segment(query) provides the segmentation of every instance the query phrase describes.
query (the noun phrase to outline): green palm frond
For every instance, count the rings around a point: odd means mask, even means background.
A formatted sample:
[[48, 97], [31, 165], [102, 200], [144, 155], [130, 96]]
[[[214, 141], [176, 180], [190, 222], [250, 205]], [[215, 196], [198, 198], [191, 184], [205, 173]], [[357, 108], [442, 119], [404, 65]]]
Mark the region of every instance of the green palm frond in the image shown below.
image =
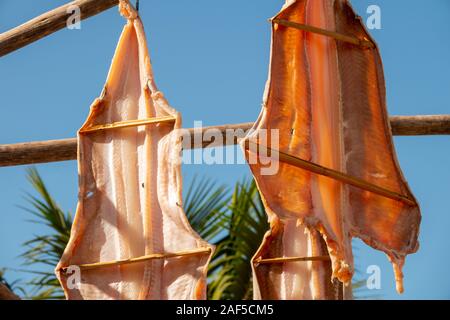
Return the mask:
[[[33, 290], [27, 296], [33, 299], [63, 299], [64, 295], [59, 283], [54, 274], [53, 269], [58, 262], [70, 237], [70, 230], [72, 223], [72, 214], [64, 213], [50, 194], [37, 170], [33, 168], [28, 171], [28, 180], [39, 195], [38, 197], [27, 194], [26, 198], [30, 204], [32, 208], [21, 207], [35, 217], [33, 222], [46, 225], [50, 231], [45, 235], [37, 235], [23, 244], [28, 249], [21, 255], [26, 266], [44, 266], [45, 271], [28, 270], [24, 272], [38, 275], [27, 283]], [[199, 180], [194, 179], [189, 187], [185, 200], [185, 210], [193, 228], [207, 241], [217, 238], [225, 222], [226, 209], [229, 201], [229, 197], [225, 186], [217, 186], [212, 182], [206, 179]]]
[[226, 226], [226, 236], [216, 243], [217, 248], [209, 269], [210, 275], [210, 283], [208, 289], [208, 294], [210, 299], [227, 299], [232, 300], [251, 299], [252, 295], [252, 278], [251, 259], [258, 248], [265, 233], [269, 228], [264, 208], [255, 183], [253, 182], [245, 182], [236, 184], [229, 208], [229, 214]]
[[184, 200], [184, 209], [187, 217], [192, 227], [201, 237], [207, 241], [212, 241], [221, 234], [226, 220], [226, 209], [229, 202], [229, 197], [227, 188], [224, 186], [218, 186], [213, 182], [205, 178], [198, 180], [195, 176], [189, 187]]
[[[266, 215], [262, 201], [254, 181], [246, 181], [236, 184], [231, 195], [225, 186], [219, 186], [207, 179], [200, 179], [194, 178], [187, 191], [184, 201], [184, 209], [193, 229], [205, 240], [216, 245], [216, 250], [209, 267], [208, 280], [208, 298], [213, 299], [229, 299], [236, 300], [252, 298], [252, 280], [251, 259], [258, 248], [264, 235], [269, 228]], [[26, 250], [22, 255], [25, 265], [41, 269], [24, 271], [36, 275], [27, 285], [32, 291], [24, 296], [33, 299], [64, 299], [64, 294], [54, 274], [53, 269], [58, 262], [70, 237], [70, 230], [72, 223], [72, 215], [63, 211], [49, 193], [42, 179], [36, 169], [29, 169], [28, 174], [28, 180], [37, 192], [39, 196], [26, 195], [31, 208], [23, 208], [34, 216], [33, 222], [47, 226], [49, 231], [43, 235], [36, 235], [24, 244]], [[355, 284], [356, 291], [361, 290], [361, 282]], [[0, 272], [0, 282], [3, 276]]]
[[33, 299], [60, 299], [64, 297], [63, 293], [58, 281], [55, 276], [53, 270], [60, 258], [69, 239], [72, 222], [72, 217], [70, 213], [64, 213], [50, 194], [44, 182], [35, 168], [30, 168], [28, 172], [27, 178], [40, 197], [35, 197], [28, 193], [26, 197], [32, 208], [23, 208], [34, 216], [33, 222], [47, 226], [49, 229], [49, 233], [45, 235], [36, 235], [31, 239], [23, 244], [26, 250], [21, 256], [24, 260], [24, 265], [30, 266], [43, 267], [48, 271], [38, 272], [31, 270], [28, 272], [38, 274], [37, 276], [27, 283], [32, 288], [32, 292], [28, 295]]

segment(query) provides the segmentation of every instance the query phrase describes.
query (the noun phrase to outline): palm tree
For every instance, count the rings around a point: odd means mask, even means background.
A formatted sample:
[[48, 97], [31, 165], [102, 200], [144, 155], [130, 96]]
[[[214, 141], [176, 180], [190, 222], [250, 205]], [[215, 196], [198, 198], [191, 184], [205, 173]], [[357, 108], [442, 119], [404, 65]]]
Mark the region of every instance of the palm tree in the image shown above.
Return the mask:
[[[219, 299], [242, 299], [251, 297], [251, 270], [249, 262], [268, 227], [263, 207], [254, 183], [245, 182], [237, 184], [231, 196], [226, 186], [219, 186], [206, 179], [194, 179], [188, 189], [184, 202], [185, 212], [192, 226], [200, 236], [217, 247], [210, 269], [209, 278], [210, 287], [209, 294], [210, 298]], [[44, 182], [36, 169], [32, 168], [28, 170], [27, 178], [39, 196], [27, 195], [27, 200], [32, 208], [22, 207], [35, 217], [33, 222], [46, 225], [51, 230], [48, 234], [36, 236], [24, 243], [26, 250], [22, 255], [25, 266], [43, 267], [44, 271], [40, 270], [30, 270], [26, 271], [36, 275], [27, 285], [32, 288], [27, 297], [33, 299], [60, 299], [64, 298], [62, 290], [52, 270], [59, 260], [69, 239], [73, 215], [69, 212], [64, 212], [50, 194]]]
[[236, 184], [230, 203], [228, 207], [230, 213], [227, 216], [225, 227], [226, 233], [222, 239], [216, 243], [217, 248], [211, 263], [209, 271], [211, 281], [208, 288], [208, 294], [211, 299], [227, 299], [236, 300], [251, 299], [252, 295], [252, 281], [251, 259], [258, 248], [265, 233], [269, 228], [264, 208], [256, 186], [255, 182], [244, 182]]
[[22, 255], [26, 266], [33, 266], [44, 267], [44, 271], [29, 270], [30, 273], [36, 274], [36, 277], [26, 284], [34, 289], [29, 293], [29, 297], [33, 299], [63, 299], [64, 295], [58, 281], [55, 276], [53, 270], [60, 258], [69, 239], [72, 222], [72, 216], [70, 212], [63, 212], [63, 211], [49, 193], [43, 181], [38, 172], [35, 168], [30, 168], [28, 172], [27, 178], [35, 190], [39, 194], [39, 198], [28, 193], [26, 197], [32, 208], [21, 207], [25, 210], [32, 214], [36, 218], [31, 221], [49, 227], [50, 233], [45, 235], [39, 235], [24, 243], [26, 250]]
[[[207, 179], [199, 179], [194, 178], [187, 191], [184, 201], [184, 208], [187, 216], [192, 226], [202, 238], [216, 246], [216, 250], [211, 262], [208, 275], [208, 299], [222, 299], [243, 300], [252, 298], [252, 280], [251, 259], [260, 244], [265, 233], [269, 228], [263, 204], [254, 180], [237, 182], [231, 193], [225, 186], [219, 186]], [[36, 218], [33, 222], [46, 225], [50, 230], [48, 234], [35, 236], [30, 240], [24, 243], [26, 250], [22, 255], [25, 265], [44, 268], [42, 270], [26, 270], [36, 275], [27, 285], [33, 289], [25, 297], [33, 299], [64, 299], [64, 294], [53, 272], [54, 267], [58, 262], [69, 239], [72, 222], [72, 214], [61, 209], [52, 197], [38, 172], [34, 167], [28, 170], [27, 178], [39, 196], [26, 195], [31, 208], [24, 208]]]

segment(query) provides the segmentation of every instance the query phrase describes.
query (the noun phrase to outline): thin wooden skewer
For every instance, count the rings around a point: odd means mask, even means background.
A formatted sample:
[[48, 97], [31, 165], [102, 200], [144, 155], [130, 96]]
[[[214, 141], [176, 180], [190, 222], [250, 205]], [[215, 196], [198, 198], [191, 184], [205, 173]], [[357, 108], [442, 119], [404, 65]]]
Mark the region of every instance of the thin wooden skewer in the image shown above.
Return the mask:
[[171, 116], [164, 117], [159, 117], [144, 119], [135, 120], [131, 120], [116, 122], [109, 124], [96, 125], [79, 131], [81, 133], [91, 133], [101, 131], [116, 129], [131, 127], [146, 125], [160, 123], [171, 122], [175, 122], [175, 118]]
[[[133, 264], [142, 262], [150, 260], [161, 259], [166, 259], [180, 257], [185, 257], [203, 254], [207, 254], [211, 253], [211, 248], [199, 248], [201, 249], [190, 250], [173, 253], [160, 253], [147, 255], [135, 258], [124, 259], [120, 260], [104, 262], [100, 262], [87, 264], [82, 264], [77, 266], [82, 270], [88, 270], [106, 267], [116, 266], [128, 264]], [[66, 272], [67, 267], [61, 268], [61, 272]]]
[[350, 36], [316, 27], [308, 25], [298, 23], [282, 19], [274, 18], [276, 19], [268, 20], [274, 23], [304, 31], [315, 33], [326, 36], [331, 37], [337, 40], [349, 43], [360, 46], [366, 48], [372, 48], [375, 46], [369, 41], [360, 39]]
[[258, 147], [268, 149], [269, 154], [278, 153], [279, 159], [282, 162], [307, 170], [317, 174], [331, 178], [353, 186], [394, 200], [400, 201], [409, 205], [415, 205], [415, 203], [412, 199], [393, 191], [381, 187], [361, 179], [349, 175], [336, 170], [321, 166], [317, 164], [291, 155], [278, 150], [275, 150], [249, 140], [246, 144], [246, 148], [251, 151], [257, 150]]
[[273, 264], [289, 262], [297, 262], [318, 261], [329, 261], [331, 257], [327, 256], [314, 256], [312, 257], [288, 257], [274, 258], [262, 259], [260, 258], [256, 260], [255, 261], [256, 264]]

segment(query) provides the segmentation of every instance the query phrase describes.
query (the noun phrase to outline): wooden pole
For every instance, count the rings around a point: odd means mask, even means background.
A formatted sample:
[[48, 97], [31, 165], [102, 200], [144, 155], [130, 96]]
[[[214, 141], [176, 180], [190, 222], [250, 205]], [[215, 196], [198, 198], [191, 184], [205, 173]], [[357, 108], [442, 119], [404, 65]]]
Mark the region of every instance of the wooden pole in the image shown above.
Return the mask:
[[0, 167], [5, 166], [11, 166], [28, 164], [52, 162], [61, 161], [72, 160], [76, 159], [77, 151], [77, 138], [72, 139], [54, 140], [22, 143], [7, 145], [0, 145]]
[[0, 283], [0, 300], [20, 300], [20, 298], [11, 291], [7, 286], [2, 283]]
[[59, 30], [66, 27], [68, 19], [70, 18], [73, 13], [70, 9], [71, 6], [77, 6], [80, 10], [81, 20], [86, 19], [117, 5], [120, 0], [75, 0], [43, 14], [19, 26], [0, 34], [0, 57], [12, 52], [38, 40]]
[[391, 126], [393, 135], [402, 136], [434, 135], [450, 135], [450, 115], [418, 115], [416, 116], [394, 116], [390, 117]]
[[[75, 160], [77, 156], [77, 141], [74, 137], [70, 139], [43, 141], [0, 145], [0, 167], [61, 161], [71, 160]], [[425, 135], [450, 135], [450, 115], [439, 115], [435, 116], [395, 116], [390, 118], [393, 135], [402, 136]], [[200, 147], [204, 148], [221, 145], [229, 145], [236, 144], [239, 139], [252, 127], [253, 123], [242, 123], [240, 124], [234, 124], [206, 127], [199, 129], [187, 129], [191, 139], [190, 143], [183, 144], [185, 149]], [[223, 141], [218, 141], [214, 142], [207, 139], [203, 139], [203, 134], [208, 130], [213, 130], [222, 135]], [[241, 130], [241, 134], [235, 136], [231, 139], [226, 140], [227, 132], [233, 132], [236, 130]], [[195, 141], [200, 141], [202, 145], [196, 145]]]

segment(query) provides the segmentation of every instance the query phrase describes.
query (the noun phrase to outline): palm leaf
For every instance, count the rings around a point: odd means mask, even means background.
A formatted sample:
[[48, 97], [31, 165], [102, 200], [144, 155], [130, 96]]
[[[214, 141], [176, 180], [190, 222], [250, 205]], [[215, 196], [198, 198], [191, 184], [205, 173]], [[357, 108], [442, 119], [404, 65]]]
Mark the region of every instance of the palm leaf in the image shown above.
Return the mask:
[[[49, 227], [49, 234], [36, 236], [22, 244], [28, 249], [20, 256], [24, 259], [23, 264], [28, 266], [43, 267], [48, 271], [25, 270], [26, 272], [38, 275], [26, 284], [33, 289], [27, 296], [33, 299], [61, 299], [65, 296], [52, 270], [58, 262], [70, 237], [70, 230], [72, 223], [72, 214], [64, 213], [50, 194], [38, 172], [35, 168], [30, 168], [28, 172], [27, 178], [40, 197], [27, 194], [26, 198], [32, 208], [21, 207], [34, 216], [33, 222]], [[225, 221], [225, 212], [229, 199], [226, 188], [222, 186], [217, 187], [214, 183], [206, 179], [197, 180], [195, 177], [188, 190], [185, 200], [185, 210], [193, 228], [207, 241], [217, 238]]]
[[208, 295], [210, 299], [224, 299], [239, 300], [252, 298], [252, 280], [251, 259], [259, 246], [265, 233], [269, 228], [266, 215], [255, 182], [247, 182], [237, 183], [228, 208], [229, 212], [226, 227], [227, 236], [216, 243], [216, 251], [210, 266], [210, 281], [208, 289]]
[[227, 188], [223, 185], [217, 187], [215, 183], [205, 178], [199, 180], [195, 176], [189, 187], [184, 200], [184, 209], [187, 217], [192, 227], [201, 237], [207, 241], [211, 241], [219, 235], [223, 229], [226, 218], [226, 210], [229, 199]]
[[[207, 296], [211, 299], [252, 299], [252, 280], [251, 259], [259, 246], [265, 233], [269, 227], [263, 204], [254, 180], [236, 183], [231, 197], [226, 186], [219, 186], [207, 179], [200, 179], [194, 178], [187, 191], [184, 201], [184, 209], [193, 229], [204, 239], [216, 245], [216, 250], [210, 265], [208, 277], [209, 283]], [[44, 270], [28, 270], [24, 271], [37, 275], [28, 284], [32, 289], [31, 293], [25, 295], [32, 299], [64, 299], [63, 292], [53, 272], [53, 268], [58, 262], [70, 237], [70, 230], [72, 223], [72, 217], [70, 213], [64, 213], [50, 194], [36, 169], [32, 168], [28, 172], [28, 179], [37, 192], [39, 196], [26, 195], [32, 208], [23, 208], [35, 217], [33, 222], [45, 225], [50, 228], [48, 234], [37, 235], [24, 243], [26, 250], [22, 255], [25, 265], [44, 268]], [[355, 284], [355, 290], [363, 283]], [[0, 272], [0, 282], [4, 278]]]
[[23, 208], [35, 216], [34, 223], [43, 224], [49, 228], [49, 234], [43, 235], [36, 235], [31, 239], [22, 244], [27, 249], [21, 256], [24, 260], [23, 264], [28, 266], [43, 267], [47, 270], [42, 272], [31, 270], [28, 272], [39, 274], [27, 283], [32, 289], [29, 297], [33, 299], [60, 299], [64, 297], [63, 292], [52, 270], [58, 262], [70, 237], [70, 231], [72, 223], [72, 217], [70, 213], [64, 213], [50, 194], [44, 182], [35, 168], [28, 169], [27, 178], [35, 190], [39, 194], [40, 198], [27, 194], [26, 198], [31, 206], [31, 208]]

